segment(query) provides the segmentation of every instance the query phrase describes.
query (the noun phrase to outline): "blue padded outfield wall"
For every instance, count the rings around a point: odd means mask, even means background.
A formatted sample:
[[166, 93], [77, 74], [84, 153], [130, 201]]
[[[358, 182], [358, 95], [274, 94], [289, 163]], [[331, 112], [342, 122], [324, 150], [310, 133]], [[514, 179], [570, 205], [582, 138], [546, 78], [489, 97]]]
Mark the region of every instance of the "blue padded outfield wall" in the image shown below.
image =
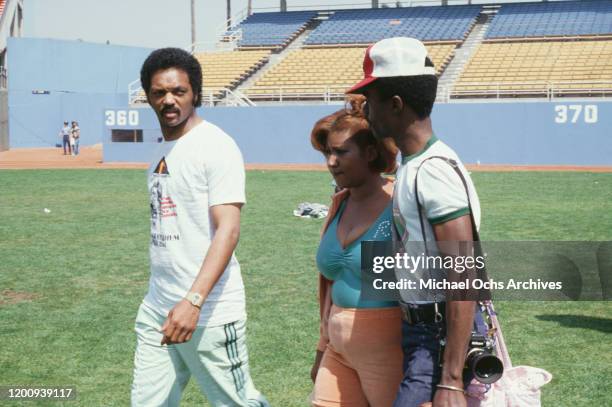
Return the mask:
[[[463, 103], [443, 104], [435, 106], [432, 118], [436, 135], [455, 149], [466, 163], [528, 165], [612, 165], [612, 102], [592, 102], [583, 100], [572, 102]], [[199, 110], [202, 117], [222, 128], [235, 139], [242, 151], [247, 163], [323, 163], [322, 156], [311, 148], [309, 137], [312, 126], [319, 118], [340, 108], [340, 106], [283, 106], [269, 107], [208, 108]], [[104, 161], [147, 162], [161, 135], [156, 117], [151, 109], [128, 109], [124, 107], [109, 108], [104, 114], [106, 122], [114, 124], [105, 127], [104, 146]], [[111, 129], [143, 129], [143, 143], [111, 142]], [[126, 124], [121, 126], [116, 125], [118, 121]]]
[[[150, 49], [71, 41], [28, 38], [9, 38], [8, 46], [9, 94], [9, 131], [11, 148], [26, 147], [50, 147], [61, 141], [58, 134], [64, 120], [68, 121], [77, 120], [81, 128], [81, 144], [91, 145], [102, 142], [102, 134], [100, 130], [103, 124], [101, 112], [105, 107], [127, 103], [127, 88], [129, 83], [138, 78], [141, 64], [151, 51]], [[40, 94], [35, 92], [49, 92]]]
[[[9, 93], [9, 128], [10, 148], [52, 146], [60, 142], [58, 134], [64, 120], [76, 120], [80, 123], [83, 146], [104, 142], [104, 161], [146, 162], [160, 135], [159, 126], [151, 108], [128, 109], [127, 104], [127, 85], [138, 77], [141, 64], [149, 53], [149, 49], [71, 41], [23, 38], [10, 38], [8, 45]], [[612, 165], [612, 103], [583, 100], [574, 102], [559, 102], [465, 103], [441, 104], [434, 107], [433, 120], [436, 134], [457, 150], [465, 162], [489, 164], [588, 165]], [[314, 121], [342, 107], [337, 105], [238, 108], [213, 108], [201, 109], [202, 116], [221, 127], [237, 140], [247, 163], [323, 163], [321, 155], [312, 149], [308, 138]], [[143, 143], [111, 143], [112, 128], [143, 129]], [[38, 90], [49, 94], [36, 94]]]

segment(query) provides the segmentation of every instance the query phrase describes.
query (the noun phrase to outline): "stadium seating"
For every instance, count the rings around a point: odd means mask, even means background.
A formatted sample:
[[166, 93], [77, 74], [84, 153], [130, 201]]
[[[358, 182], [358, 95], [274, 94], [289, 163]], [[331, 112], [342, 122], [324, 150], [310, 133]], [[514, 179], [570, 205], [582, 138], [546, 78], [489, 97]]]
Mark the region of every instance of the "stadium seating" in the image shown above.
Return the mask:
[[[342, 48], [312, 48], [300, 49], [292, 52], [281, 62], [272, 68], [252, 87], [246, 91], [247, 96], [264, 98], [266, 94], [278, 93], [282, 87], [283, 94], [321, 94], [329, 89], [330, 92], [342, 93], [348, 88], [363, 78], [362, 64], [365, 51], [365, 47], [344, 47]], [[428, 51], [439, 73], [441, 72], [451, 58], [455, 46], [451, 44], [441, 45], [428, 45]]]
[[317, 13], [313, 11], [297, 11], [293, 12], [280, 12], [256, 13], [251, 15], [232, 30], [242, 30], [242, 37], [238, 43], [238, 47], [264, 47], [271, 48], [282, 47], [292, 40], [296, 36], [305, 28], [307, 24]]
[[468, 32], [480, 11], [480, 6], [461, 6], [443, 7], [428, 7], [368, 9], [346, 10], [336, 11], [329, 20], [322, 22], [309, 36], [304, 44], [310, 45], [329, 44], [369, 44], [384, 38], [399, 36], [406, 36], [418, 38], [424, 41], [462, 41]]
[[[557, 88], [564, 88], [568, 94], [573, 89], [582, 94], [597, 93], [598, 90], [612, 90], [612, 40], [592, 40], [588, 41], [551, 41], [531, 42], [483, 43], [466, 66], [458, 82], [455, 86], [455, 91], [473, 94], [494, 92], [501, 87], [502, 90], [513, 91], [517, 94], [529, 94], [545, 92], [550, 84], [557, 84]], [[607, 83], [596, 83], [601, 81], [607, 81]]]
[[[528, 96], [545, 96], [571, 94], [585, 96], [610, 94], [612, 90], [612, 0], [571, 1], [538, 3], [503, 4], [491, 22], [485, 38], [464, 66], [458, 79], [449, 90], [449, 97]], [[482, 10], [480, 5], [423, 7], [340, 10], [335, 11], [307, 36], [303, 46], [291, 51], [247, 89], [240, 88], [249, 98], [257, 100], [273, 100], [340, 99], [347, 88], [362, 78], [362, 63], [365, 46], [384, 38], [395, 36], [412, 36], [425, 41], [440, 76], [453, 56], [456, 47], [460, 47]], [[315, 17], [321, 13], [313, 11], [257, 13], [250, 16], [238, 26], [243, 31], [238, 51], [217, 53], [196, 54], [203, 67], [204, 91], [212, 96], [223, 88], [233, 89], [267, 62], [275, 48], [283, 47], [307, 27], [316, 25]], [[255, 46], [260, 50], [245, 50]]]
[[540, 3], [512, 4], [504, 4], [492, 21], [486, 36], [487, 39], [506, 38], [517, 38], [561, 36], [608, 35], [612, 34], [612, 1], [603, 0], [595, 1], [548, 2]]
[[222, 88], [232, 88], [250, 74], [267, 62], [270, 51], [266, 50], [252, 50], [248, 51], [239, 51], [208, 53], [200, 53], [194, 54], [202, 66], [203, 74], [203, 87], [205, 91], [210, 91]]

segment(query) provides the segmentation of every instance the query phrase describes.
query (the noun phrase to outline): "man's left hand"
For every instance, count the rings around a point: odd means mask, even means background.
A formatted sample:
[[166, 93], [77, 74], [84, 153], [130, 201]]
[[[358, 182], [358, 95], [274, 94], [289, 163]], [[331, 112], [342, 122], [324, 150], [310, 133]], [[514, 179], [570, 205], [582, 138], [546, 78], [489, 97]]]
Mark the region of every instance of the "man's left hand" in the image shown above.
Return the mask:
[[181, 300], [169, 313], [166, 320], [162, 326], [161, 331], [164, 335], [161, 342], [161, 345], [178, 344], [186, 342], [190, 340], [196, 328], [200, 313], [200, 309], [196, 307], [186, 300]]

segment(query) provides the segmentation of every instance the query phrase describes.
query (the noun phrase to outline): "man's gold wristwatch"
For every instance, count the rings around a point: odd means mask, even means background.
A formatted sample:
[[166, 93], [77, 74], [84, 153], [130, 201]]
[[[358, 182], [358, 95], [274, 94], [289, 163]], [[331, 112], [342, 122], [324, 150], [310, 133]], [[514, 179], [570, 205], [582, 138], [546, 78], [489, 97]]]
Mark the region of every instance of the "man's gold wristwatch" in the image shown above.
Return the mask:
[[202, 304], [204, 303], [204, 297], [200, 294], [196, 292], [191, 292], [190, 290], [185, 297], [185, 299], [191, 303], [191, 304], [200, 309], [201, 309]]

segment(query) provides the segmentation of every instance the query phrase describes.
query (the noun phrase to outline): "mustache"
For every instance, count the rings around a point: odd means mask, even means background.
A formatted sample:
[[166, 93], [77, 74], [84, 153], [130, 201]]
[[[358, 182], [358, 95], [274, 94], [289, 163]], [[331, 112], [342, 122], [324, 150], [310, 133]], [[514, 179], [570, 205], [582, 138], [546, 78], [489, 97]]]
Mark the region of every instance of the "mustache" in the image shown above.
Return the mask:
[[179, 113], [179, 110], [173, 107], [165, 107], [167, 108], [163, 108], [161, 111], [162, 114], [169, 113]]

